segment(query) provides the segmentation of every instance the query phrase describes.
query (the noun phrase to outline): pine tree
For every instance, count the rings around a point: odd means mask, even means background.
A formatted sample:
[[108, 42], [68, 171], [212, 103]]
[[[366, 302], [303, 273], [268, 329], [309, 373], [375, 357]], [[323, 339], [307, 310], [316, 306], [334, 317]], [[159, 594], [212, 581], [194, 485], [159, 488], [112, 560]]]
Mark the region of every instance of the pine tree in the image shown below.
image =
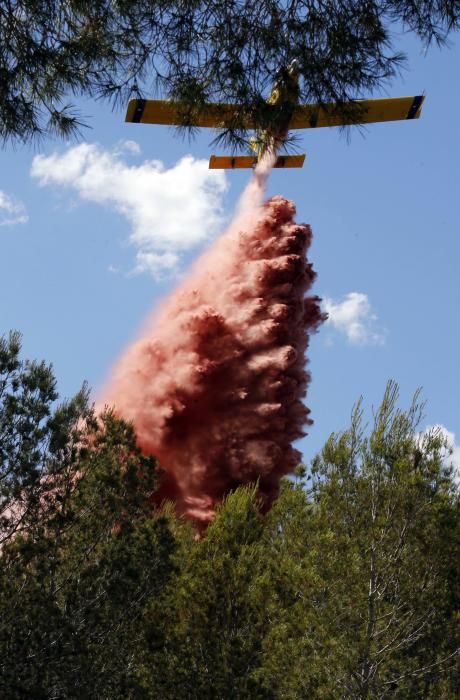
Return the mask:
[[[83, 119], [69, 101], [75, 96], [101, 97], [125, 104], [129, 96], [163, 96], [184, 102], [184, 126], [189, 126], [194, 111], [207, 100], [242, 104], [242, 116], [249, 114], [255, 126], [263, 126], [265, 117], [264, 99], [279, 70], [295, 58], [299, 62], [301, 78], [301, 101], [335, 102], [363, 96], [382, 87], [400, 68], [403, 56], [393, 45], [394, 27], [415, 33], [426, 46], [433, 41], [441, 43], [460, 26], [460, 5], [458, 0], [391, 1], [383, 0], [302, 0], [184, 0], [94, 1], [90, 3], [65, 0], [39, 2], [28, 0], [12, 0], [0, 6], [0, 134], [3, 139], [29, 140], [40, 135], [56, 133], [66, 138], [81, 127]], [[220, 136], [236, 146], [247, 138], [236, 118], [235, 124]]]
[[179, 537], [181, 544], [176, 562], [178, 574], [165, 598], [152, 605], [144, 667], [144, 686], [149, 692], [148, 697], [174, 700], [181, 697], [195, 699], [253, 698], [268, 699], [276, 697], [256, 679], [264, 636], [270, 621], [266, 607], [271, 582], [267, 576], [266, 549], [263, 544], [264, 524], [258, 506], [255, 488], [239, 488], [225, 500], [205, 535], [198, 540], [193, 538], [193, 531], [185, 529]]
[[0, 407], [0, 424], [2, 428], [2, 464], [3, 547], [0, 556], [0, 696], [7, 698], [142, 698], [136, 675], [144, 642], [143, 614], [151, 599], [162, 592], [172, 572], [171, 556], [176, 546], [166, 519], [153, 511], [149, 500], [155, 485], [155, 460], [143, 457], [137, 448], [133, 429], [108, 412], [96, 419], [84, 394], [56, 409], [53, 405], [57, 395], [51, 367], [19, 360], [19, 336], [13, 335], [2, 344], [2, 403]]
[[[266, 639], [267, 659], [261, 672], [270, 686], [279, 688], [280, 697], [351, 698], [358, 699], [436, 697], [454, 698], [459, 691], [458, 660], [460, 640], [456, 626], [459, 604], [459, 500], [452, 483], [452, 470], [445, 466], [445, 443], [440, 433], [431, 433], [422, 440], [416, 435], [422, 408], [416, 400], [406, 412], [397, 408], [398, 388], [390, 382], [375, 417], [372, 433], [366, 437], [360, 404], [354, 409], [350, 430], [332, 435], [313, 466], [311, 498], [306, 503], [304, 487], [288, 487], [272, 513], [275, 576], [283, 575], [287, 585], [280, 589], [277, 620]], [[288, 648], [290, 663], [282, 660]]]
[[55, 407], [55, 403], [58, 397], [55, 377], [49, 364], [20, 360], [21, 338], [19, 333], [13, 332], [7, 337], [0, 337], [0, 546], [22, 530], [32, 531], [41, 521], [42, 506], [52, 495], [57, 479], [66, 479], [68, 471], [80, 451], [84, 449], [83, 431], [78, 428], [92, 418], [88, 405], [88, 392], [85, 385], [72, 400]]
[[280, 497], [268, 514], [260, 513], [256, 486], [237, 489], [227, 497], [207, 531], [198, 536], [191, 524], [175, 517], [172, 505], [156, 511], [150, 497], [155, 487], [155, 461], [140, 454], [132, 428], [108, 411], [96, 418], [88, 402], [87, 391], [59, 407], [53, 370], [45, 364], [25, 362], [19, 358], [20, 338], [14, 333], [0, 344], [0, 476], [3, 542], [0, 557], [0, 696], [11, 698], [207, 698], [314, 699], [372, 700], [417, 698], [452, 700], [459, 695], [460, 504], [445, 441], [438, 429], [420, 436], [419, 424], [423, 408], [417, 395], [408, 410], [398, 409], [398, 387], [390, 382], [369, 432], [364, 422], [361, 402], [354, 409], [349, 430], [331, 436], [310, 470], [299, 466], [295, 481], [285, 480]]

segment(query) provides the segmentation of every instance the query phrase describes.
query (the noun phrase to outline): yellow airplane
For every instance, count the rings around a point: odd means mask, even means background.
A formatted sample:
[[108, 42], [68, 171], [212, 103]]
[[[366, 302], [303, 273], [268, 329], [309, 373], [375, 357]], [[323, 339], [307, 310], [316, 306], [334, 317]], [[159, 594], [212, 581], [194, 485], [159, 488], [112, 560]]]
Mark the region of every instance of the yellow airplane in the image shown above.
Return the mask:
[[[299, 104], [299, 74], [297, 60], [280, 70], [266, 105], [266, 122], [269, 126], [265, 129], [259, 130], [249, 144], [255, 155], [229, 156], [211, 155], [209, 165], [211, 169], [253, 168], [268, 150], [278, 153], [287, 139], [289, 131], [297, 129], [342, 126], [419, 118], [425, 95], [407, 97], [358, 100], [344, 104]], [[245, 129], [255, 128], [247, 109], [239, 104], [209, 103], [201, 106], [194, 112], [177, 102], [162, 100], [131, 99], [128, 105], [126, 116], [126, 122], [181, 126], [185, 124], [192, 126], [225, 129], [234, 126]], [[302, 167], [305, 159], [305, 154], [297, 155], [278, 155], [274, 167]]]

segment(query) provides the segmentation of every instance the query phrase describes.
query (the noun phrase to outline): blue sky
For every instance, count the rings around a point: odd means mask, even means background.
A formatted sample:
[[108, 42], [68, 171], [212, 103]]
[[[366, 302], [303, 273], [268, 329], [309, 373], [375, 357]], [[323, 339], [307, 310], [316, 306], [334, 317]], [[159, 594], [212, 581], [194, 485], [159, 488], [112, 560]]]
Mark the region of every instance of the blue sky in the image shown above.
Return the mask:
[[[362, 134], [354, 130], [349, 143], [335, 128], [298, 132], [307, 160], [302, 170], [275, 171], [269, 181], [268, 194], [282, 194], [297, 202], [297, 220], [311, 224], [315, 238], [309, 255], [319, 276], [314, 291], [324, 298], [332, 318], [312, 340], [309, 356], [313, 380], [307, 401], [315, 423], [300, 446], [307, 460], [314, 455], [331, 432], [346, 428], [353, 403], [362, 394], [368, 406], [377, 406], [389, 377], [400, 383], [402, 404], [407, 406], [416, 387], [422, 386], [427, 405], [424, 426], [440, 424], [450, 433], [460, 463], [459, 359], [460, 249], [458, 156], [460, 152], [458, 69], [460, 65], [460, 44], [424, 54], [419, 45], [406, 38], [402, 43], [409, 55], [409, 69], [386, 90], [391, 96], [427, 93], [421, 120], [372, 125]], [[190, 263], [224, 227], [249, 177], [248, 172], [210, 173], [206, 168], [212, 134], [204, 131], [190, 144], [167, 127], [124, 124], [124, 114], [102, 103], [81, 102], [80, 107], [91, 123], [79, 143], [46, 142], [37, 147], [8, 147], [1, 155], [3, 166], [0, 173], [0, 334], [14, 328], [23, 332], [24, 356], [53, 362], [62, 398], [73, 394], [85, 378], [95, 390], [101, 385], [115, 359], [137, 332], [145, 316], [173, 288]]]

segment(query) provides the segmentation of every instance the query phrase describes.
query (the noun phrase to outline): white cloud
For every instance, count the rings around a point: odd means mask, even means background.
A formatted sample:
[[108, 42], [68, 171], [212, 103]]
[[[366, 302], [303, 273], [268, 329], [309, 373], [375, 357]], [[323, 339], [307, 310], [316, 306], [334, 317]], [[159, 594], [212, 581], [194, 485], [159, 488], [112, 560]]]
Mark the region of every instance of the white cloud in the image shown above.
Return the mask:
[[[118, 150], [108, 151], [95, 144], [84, 143], [68, 149], [65, 153], [47, 156], [41, 155], [34, 157], [30, 173], [43, 186], [55, 184], [76, 191], [81, 199], [112, 207], [129, 221], [131, 227], [130, 241], [137, 249], [136, 272], [148, 271], [156, 275], [161, 270], [171, 270], [176, 266], [182, 253], [209, 238], [222, 223], [222, 196], [227, 188], [224, 172], [209, 170], [207, 161], [186, 156], [168, 170], [160, 161], [147, 160], [138, 165], [129, 165], [123, 160], [119, 143]], [[124, 142], [123, 147], [133, 153], [137, 150], [135, 142]]]
[[25, 223], [28, 221], [28, 216], [24, 204], [0, 190], [0, 226], [13, 225]]
[[172, 271], [177, 268], [179, 260], [177, 254], [171, 252], [167, 253], [159, 254], [151, 252], [139, 252], [137, 255], [137, 264], [134, 272], [139, 273], [150, 271], [155, 276], [161, 276], [162, 272], [167, 271]]
[[121, 140], [116, 146], [113, 152], [117, 155], [125, 154], [138, 155], [141, 153], [141, 149], [138, 143], [132, 140], [128, 139], [126, 140]]
[[328, 314], [328, 323], [338, 331], [344, 333], [349, 343], [355, 345], [370, 345], [368, 344], [380, 345], [384, 343], [385, 339], [383, 331], [377, 327], [376, 323], [378, 319], [377, 315], [373, 311], [367, 295], [359, 292], [349, 292], [342, 301], [336, 301], [326, 297], [323, 302], [323, 308]]
[[429, 434], [440, 434], [446, 441], [448, 446], [452, 451], [452, 453], [446, 455], [444, 460], [447, 465], [452, 465], [454, 472], [454, 479], [458, 486], [460, 486], [460, 444], [457, 444], [455, 434], [440, 424], [437, 424], [432, 426], [428, 426], [419, 436], [420, 440], [422, 440]]

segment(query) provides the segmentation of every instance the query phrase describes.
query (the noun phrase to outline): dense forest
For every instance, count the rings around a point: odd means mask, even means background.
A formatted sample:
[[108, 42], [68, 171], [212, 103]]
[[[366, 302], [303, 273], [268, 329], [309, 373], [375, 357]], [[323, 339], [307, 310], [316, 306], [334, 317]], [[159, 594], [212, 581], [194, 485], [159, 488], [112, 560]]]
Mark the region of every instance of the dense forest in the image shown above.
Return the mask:
[[12, 334], [0, 342], [0, 521], [2, 542], [0, 576], [0, 696], [6, 698], [217, 698], [309, 698], [328, 699], [427, 698], [448, 700], [459, 697], [459, 495], [444, 438], [439, 432], [419, 433], [423, 409], [417, 394], [407, 410], [400, 409], [397, 384], [390, 382], [370, 427], [366, 426], [361, 402], [354, 407], [348, 430], [333, 434], [311, 465], [299, 466], [295, 479], [285, 479], [280, 497], [268, 514], [260, 513], [256, 485], [238, 488], [228, 495], [206, 532], [198, 535], [193, 524], [175, 516], [172, 504], [153, 506], [150, 497], [155, 487], [157, 464], [139, 452], [132, 428], [108, 411], [98, 419], [93, 412], [86, 387], [70, 401], [60, 405], [51, 366], [21, 359], [19, 334]]

